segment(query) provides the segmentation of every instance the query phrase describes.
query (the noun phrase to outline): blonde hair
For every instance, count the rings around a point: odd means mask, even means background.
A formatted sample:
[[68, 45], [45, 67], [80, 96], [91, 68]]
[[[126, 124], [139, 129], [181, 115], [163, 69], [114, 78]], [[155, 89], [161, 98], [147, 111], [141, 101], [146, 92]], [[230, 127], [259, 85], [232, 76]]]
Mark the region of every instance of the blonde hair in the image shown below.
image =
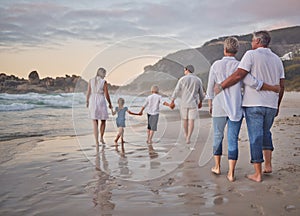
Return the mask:
[[125, 100], [123, 98], [119, 98], [118, 100], [118, 104], [119, 106], [123, 106], [125, 104]]
[[159, 87], [155, 85], [154, 84], [151, 88], [151, 92], [158, 93], [159, 91]]
[[239, 46], [239, 42], [237, 38], [233, 37], [229, 37], [225, 39], [224, 43], [224, 47], [225, 51], [229, 53], [236, 54], [238, 52]]

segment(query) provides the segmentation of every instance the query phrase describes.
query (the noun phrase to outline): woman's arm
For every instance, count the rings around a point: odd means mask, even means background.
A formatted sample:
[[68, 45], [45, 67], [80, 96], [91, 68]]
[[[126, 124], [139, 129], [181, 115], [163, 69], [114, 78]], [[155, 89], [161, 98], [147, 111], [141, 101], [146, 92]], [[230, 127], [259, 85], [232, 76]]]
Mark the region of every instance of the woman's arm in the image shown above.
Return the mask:
[[89, 107], [89, 100], [91, 93], [91, 88], [90, 83], [89, 81], [88, 86], [86, 97], [86, 107]]
[[109, 108], [112, 109], [113, 108], [111, 102], [110, 95], [109, 95], [107, 82], [105, 80], [104, 87], [104, 93], [107, 100], [109, 104]]

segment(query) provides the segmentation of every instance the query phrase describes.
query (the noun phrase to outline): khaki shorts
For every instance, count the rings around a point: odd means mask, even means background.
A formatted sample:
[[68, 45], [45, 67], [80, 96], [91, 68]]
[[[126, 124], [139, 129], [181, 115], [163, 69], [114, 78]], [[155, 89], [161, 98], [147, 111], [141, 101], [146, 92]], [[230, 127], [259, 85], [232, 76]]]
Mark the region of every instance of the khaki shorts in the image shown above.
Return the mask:
[[185, 119], [189, 119], [193, 120], [197, 119], [199, 115], [198, 114], [198, 109], [196, 108], [183, 108], [185, 107], [181, 108], [180, 109], [181, 118], [187, 120]]

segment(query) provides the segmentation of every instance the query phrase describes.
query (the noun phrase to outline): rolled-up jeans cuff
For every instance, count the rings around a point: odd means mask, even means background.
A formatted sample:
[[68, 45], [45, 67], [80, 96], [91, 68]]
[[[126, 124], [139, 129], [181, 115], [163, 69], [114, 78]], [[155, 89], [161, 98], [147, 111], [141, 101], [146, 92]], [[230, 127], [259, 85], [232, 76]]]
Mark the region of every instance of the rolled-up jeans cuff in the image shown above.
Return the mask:
[[250, 163], [263, 163], [265, 161], [262, 159], [258, 159], [260, 160], [251, 160]]

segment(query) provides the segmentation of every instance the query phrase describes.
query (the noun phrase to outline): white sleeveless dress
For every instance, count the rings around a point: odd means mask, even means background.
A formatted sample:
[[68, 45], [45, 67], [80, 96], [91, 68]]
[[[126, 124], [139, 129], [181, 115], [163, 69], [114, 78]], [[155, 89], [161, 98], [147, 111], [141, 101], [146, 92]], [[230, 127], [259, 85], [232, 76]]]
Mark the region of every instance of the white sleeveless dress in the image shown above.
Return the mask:
[[104, 95], [104, 86], [105, 80], [100, 78], [101, 77], [95, 77], [91, 79], [90, 78], [91, 94], [89, 100], [89, 115], [91, 119], [98, 120], [107, 120], [108, 118], [108, 111], [106, 101], [106, 99]]

